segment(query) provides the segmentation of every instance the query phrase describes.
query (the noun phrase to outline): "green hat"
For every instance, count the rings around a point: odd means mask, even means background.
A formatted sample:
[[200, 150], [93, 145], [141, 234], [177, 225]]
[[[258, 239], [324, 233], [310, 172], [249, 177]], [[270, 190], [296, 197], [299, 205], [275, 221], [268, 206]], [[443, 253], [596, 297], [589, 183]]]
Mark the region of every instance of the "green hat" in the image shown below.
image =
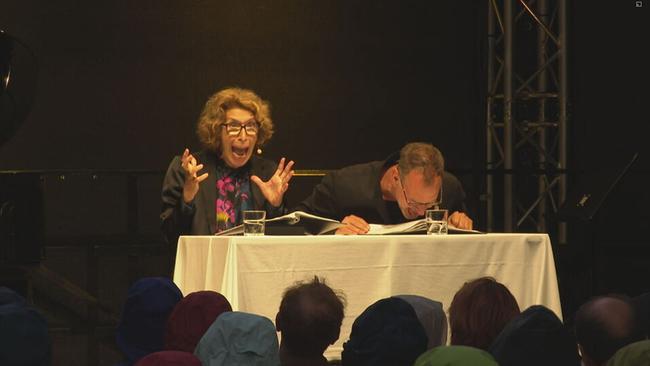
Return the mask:
[[644, 340], [638, 342], [632, 343], [618, 350], [611, 359], [607, 362], [606, 366], [623, 366], [650, 365], [650, 340]]
[[465, 365], [480, 366], [498, 366], [498, 364], [488, 352], [477, 348], [466, 346], [440, 346], [426, 352], [417, 359], [414, 366], [461, 366]]

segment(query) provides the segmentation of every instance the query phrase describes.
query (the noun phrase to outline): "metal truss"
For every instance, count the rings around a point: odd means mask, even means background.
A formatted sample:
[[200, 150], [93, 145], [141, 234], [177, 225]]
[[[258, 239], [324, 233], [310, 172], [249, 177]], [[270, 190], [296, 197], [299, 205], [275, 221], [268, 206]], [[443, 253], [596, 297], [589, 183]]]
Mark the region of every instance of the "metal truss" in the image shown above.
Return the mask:
[[[487, 230], [493, 232], [499, 214], [503, 215], [503, 232], [527, 231], [552, 232], [557, 234], [560, 242], [566, 242], [566, 225], [549, 220], [550, 210], [557, 211], [558, 205], [565, 200], [567, 185], [566, 175], [567, 155], [567, 73], [566, 0], [488, 0], [487, 87], [487, 113], [486, 156], [488, 173], [486, 178]], [[502, 191], [496, 188], [502, 184]]]

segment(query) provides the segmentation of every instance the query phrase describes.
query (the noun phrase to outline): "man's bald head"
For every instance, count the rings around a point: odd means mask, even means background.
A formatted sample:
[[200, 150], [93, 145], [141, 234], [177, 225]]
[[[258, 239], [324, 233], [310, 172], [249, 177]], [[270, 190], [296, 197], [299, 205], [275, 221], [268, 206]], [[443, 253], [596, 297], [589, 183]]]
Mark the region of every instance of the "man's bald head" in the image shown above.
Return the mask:
[[578, 311], [575, 320], [576, 336], [586, 360], [593, 365], [602, 365], [619, 349], [626, 345], [643, 339], [643, 333], [639, 325], [634, 306], [627, 297], [615, 295], [595, 298], [582, 305]]

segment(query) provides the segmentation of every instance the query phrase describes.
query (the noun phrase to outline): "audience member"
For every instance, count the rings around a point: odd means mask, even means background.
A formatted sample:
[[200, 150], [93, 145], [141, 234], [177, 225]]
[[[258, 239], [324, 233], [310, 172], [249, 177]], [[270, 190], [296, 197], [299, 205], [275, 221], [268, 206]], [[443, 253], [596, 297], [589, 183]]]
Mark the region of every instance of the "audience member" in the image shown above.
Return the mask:
[[605, 364], [614, 354], [617, 350], [628, 344], [644, 339], [644, 335], [633, 304], [630, 299], [622, 296], [602, 296], [591, 300], [582, 305], [576, 313], [575, 322], [575, 331], [584, 366], [600, 366]]
[[490, 353], [480, 349], [467, 346], [441, 346], [430, 350], [420, 356], [416, 361], [414, 366], [499, 366]]
[[27, 304], [24, 298], [8, 288], [0, 287], [0, 365], [7, 366], [47, 366], [51, 364], [51, 345], [46, 320], [40, 313]]
[[226, 298], [222, 295], [213, 291], [198, 291], [187, 295], [175, 306], [167, 321], [165, 336], [165, 349], [183, 351], [193, 353], [199, 341], [210, 326], [221, 313], [228, 311], [232, 311], [232, 307]]
[[465, 283], [454, 296], [449, 309], [449, 319], [451, 331], [451, 344], [470, 346], [486, 350], [509, 321], [521, 313], [516, 300], [507, 287], [490, 277], [483, 277]]
[[0, 305], [13, 304], [11, 303], [25, 304], [26, 300], [19, 294], [13, 290], [9, 288], [4, 286], [0, 286]]
[[560, 319], [549, 309], [540, 305], [530, 307], [510, 321], [494, 341], [489, 350], [500, 366], [518, 366], [522, 365], [533, 366], [576, 366], [580, 365], [575, 339], [565, 327]]
[[415, 311], [409, 303], [399, 298], [393, 297], [377, 301], [362, 312], [354, 321], [349, 340], [343, 344], [342, 361], [342, 366], [411, 366], [419, 355], [426, 351], [428, 340], [427, 335], [416, 315]]
[[181, 351], [160, 351], [148, 355], [139, 360], [134, 366], [202, 366], [200, 361], [194, 354]]
[[441, 303], [428, 298], [416, 295], [397, 295], [396, 297], [406, 301], [412, 306], [415, 311], [417, 316], [427, 335], [428, 340], [427, 349], [431, 349], [438, 346], [446, 344], [447, 336], [447, 318]]
[[129, 288], [119, 324], [117, 330], [116, 339], [118, 347], [122, 352], [127, 360], [121, 365], [132, 365], [141, 358], [146, 355], [154, 352], [163, 350], [165, 328], [168, 317], [174, 307], [182, 298], [182, 293], [174, 283], [167, 278], [159, 277], [147, 277], [137, 281]]
[[645, 340], [637, 342], [625, 346], [617, 351], [611, 359], [607, 362], [606, 366], [641, 366], [650, 365], [650, 340]]
[[209, 328], [198, 344], [194, 353], [201, 361], [203, 366], [276, 366], [280, 364], [278, 352], [278, 338], [272, 321], [266, 317], [237, 311], [222, 313]]
[[339, 339], [341, 325], [344, 315], [345, 300], [343, 296], [337, 293], [316, 276], [310, 283], [299, 283], [287, 289], [284, 294], [276, 318], [276, 329], [281, 333], [280, 354], [280, 361], [282, 366], [308, 366], [315, 365], [324, 366], [328, 364], [323, 354], [328, 347]]

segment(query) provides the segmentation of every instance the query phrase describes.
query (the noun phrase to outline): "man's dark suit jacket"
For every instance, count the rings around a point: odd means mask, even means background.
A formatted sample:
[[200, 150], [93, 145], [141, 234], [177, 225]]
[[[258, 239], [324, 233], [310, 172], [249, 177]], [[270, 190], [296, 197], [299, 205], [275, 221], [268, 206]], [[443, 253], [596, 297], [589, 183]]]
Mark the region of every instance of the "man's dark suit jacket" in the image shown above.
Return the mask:
[[[162, 212], [160, 216], [162, 221], [162, 230], [170, 244], [175, 245], [180, 235], [213, 235], [216, 231], [216, 214], [215, 202], [217, 197], [216, 178], [216, 168], [219, 158], [213, 153], [203, 151], [195, 155], [198, 162], [203, 164], [204, 168], [199, 174], [205, 172], [209, 174], [208, 178], [200, 183], [200, 188], [191, 206], [186, 204], [182, 201], [182, 192], [185, 176], [181, 163], [181, 156], [176, 156], [171, 162], [163, 182], [162, 193]], [[256, 175], [266, 182], [274, 174], [277, 167], [276, 163], [253, 155], [248, 163], [250, 165], [251, 175]], [[268, 218], [284, 214], [284, 204], [277, 208], [268, 203], [256, 184], [251, 181], [250, 185], [252, 193], [254, 209], [267, 211]]]
[[[390, 217], [387, 205], [387, 201], [383, 200], [380, 187], [380, 181], [383, 171], [397, 162], [394, 158], [384, 161], [378, 161], [350, 166], [330, 173], [315, 187], [311, 195], [294, 209], [333, 219], [340, 220], [351, 214], [361, 217], [369, 223], [378, 224], [394, 224], [410, 221], [402, 216], [400, 221]], [[441, 208], [448, 209], [450, 214], [456, 211], [466, 212], [465, 201], [465, 193], [459, 180], [452, 173], [444, 172], [443, 177], [443, 194]]]

